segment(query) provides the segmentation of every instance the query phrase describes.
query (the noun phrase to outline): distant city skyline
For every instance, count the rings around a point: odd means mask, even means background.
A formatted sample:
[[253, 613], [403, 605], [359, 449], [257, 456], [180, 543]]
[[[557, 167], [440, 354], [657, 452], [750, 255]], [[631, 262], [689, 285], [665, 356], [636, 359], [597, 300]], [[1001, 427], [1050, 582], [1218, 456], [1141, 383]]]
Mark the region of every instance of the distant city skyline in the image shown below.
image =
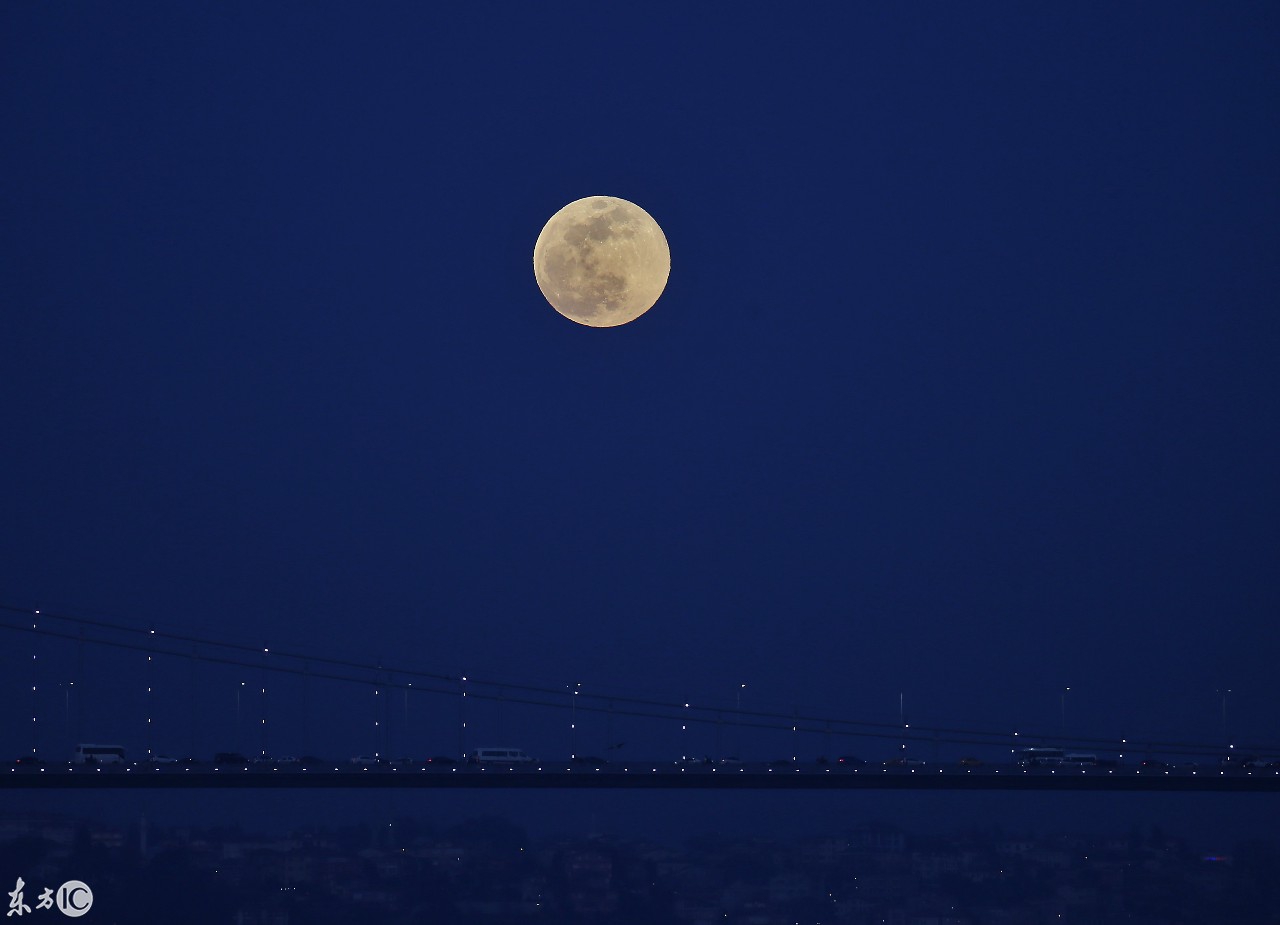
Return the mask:
[[61, 814], [0, 814], [0, 861], [41, 883], [45, 872], [64, 867], [81, 870], [91, 883], [98, 915], [130, 911], [139, 921], [158, 920], [178, 903], [192, 904], [191, 922], [273, 921], [259, 916], [289, 915], [320, 923], [403, 913], [426, 902], [434, 919], [558, 921], [585, 914], [600, 922], [741, 920], [839, 922], [872, 923], [894, 913], [940, 915], [949, 924], [1124, 913], [1127, 921], [1165, 923], [1173, 916], [1193, 916], [1199, 921], [1258, 913], [1278, 898], [1272, 870], [1280, 847], [1273, 838], [1204, 846], [1157, 827], [1049, 831], [989, 823], [958, 828], [942, 836], [875, 820], [850, 821], [787, 837], [693, 832], [669, 842], [600, 833], [566, 836], [530, 831], [499, 815], [446, 823], [411, 815], [363, 825], [339, 825], [318, 821], [288, 831], [230, 825], [191, 827], [140, 815], [126, 826]]

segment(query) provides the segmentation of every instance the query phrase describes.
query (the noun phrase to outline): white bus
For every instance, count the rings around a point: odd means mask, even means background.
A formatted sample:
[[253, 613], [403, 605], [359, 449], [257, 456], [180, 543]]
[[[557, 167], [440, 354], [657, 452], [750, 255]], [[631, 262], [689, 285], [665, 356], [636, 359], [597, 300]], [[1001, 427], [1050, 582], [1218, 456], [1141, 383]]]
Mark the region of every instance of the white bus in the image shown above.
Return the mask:
[[521, 749], [506, 747], [477, 748], [468, 761], [473, 764], [505, 764], [509, 766], [531, 764], [534, 760]]
[[125, 752], [123, 747], [112, 745], [90, 744], [78, 744], [73, 755], [73, 764], [121, 765], [125, 763]]
[[1017, 764], [1021, 767], [1049, 767], [1062, 765], [1064, 760], [1064, 750], [1060, 748], [1044, 747], [1034, 747], [1020, 750], [1017, 754]]

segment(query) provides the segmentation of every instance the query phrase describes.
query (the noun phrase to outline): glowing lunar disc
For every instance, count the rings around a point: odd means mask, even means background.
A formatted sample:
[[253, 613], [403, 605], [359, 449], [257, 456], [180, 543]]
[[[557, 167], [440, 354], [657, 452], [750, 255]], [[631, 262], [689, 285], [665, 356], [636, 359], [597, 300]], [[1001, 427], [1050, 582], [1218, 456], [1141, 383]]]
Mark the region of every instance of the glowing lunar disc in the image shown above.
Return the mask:
[[632, 321], [653, 306], [665, 288], [670, 270], [670, 254], [666, 238], [656, 221], [639, 206], [617, 197], [594, 196], [572, 202], [553, 215], [543, 228], [536, 242], [533, 258], [535, 277], [542, 293], [558, 312], [577, 323], [594, 327], [612, 327]]

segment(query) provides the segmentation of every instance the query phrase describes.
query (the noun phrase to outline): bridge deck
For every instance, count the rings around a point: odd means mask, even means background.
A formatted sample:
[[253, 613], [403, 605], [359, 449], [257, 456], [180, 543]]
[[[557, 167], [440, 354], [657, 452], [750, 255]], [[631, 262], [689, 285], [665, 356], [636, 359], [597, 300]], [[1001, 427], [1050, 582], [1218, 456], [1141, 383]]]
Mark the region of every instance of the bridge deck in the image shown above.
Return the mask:
[[426, 789], [714, 789], [737, 790], [854, 790], [859, 789], [944, 790], [1212, 792], [1280, 792], [1280, 771], [1236, 772], [1170, 770], [1164, 772], [1117, 769], [1061, 770], [998, 768], [922, 770], [868, 768], [859, 771], [722, 769], [676, 770], [640, 766], [623, 769], [564, 768], [415, 770], [411, 769], [309, 769], [253, 768], [247, 769], [21, 768], [0, 772], [0, 788], [99, 789], [421, 788]]

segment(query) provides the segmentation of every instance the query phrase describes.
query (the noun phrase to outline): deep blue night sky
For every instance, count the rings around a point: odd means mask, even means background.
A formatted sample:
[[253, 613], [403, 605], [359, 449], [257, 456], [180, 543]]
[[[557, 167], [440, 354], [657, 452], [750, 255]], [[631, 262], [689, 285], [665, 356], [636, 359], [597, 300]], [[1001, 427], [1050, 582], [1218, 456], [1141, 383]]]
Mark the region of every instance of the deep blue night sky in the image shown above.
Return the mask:
[[[1221, 743], [1223, 689], [1230, 688], [1230, 738], [1274, 745], [1280, 501], [1277, 289], [1280, 285], [1280, 18], [1273, 3], [817, 5], [808, 9], [564, 4], [223, 4], [216, 8], [8, 2], [0, 12], [0, 512], [0, 602], [199, 636], [512, 681], [732, 705], [743, 682], [743, 706], [895, 722], [901, 693], [913, 722]], [[566, 202], [599, 193], [633, 200], [661, 223], [673, 252], [670, 284], [657, 306], [630, 326], [588, 330], [554, 313], [535, 287], [530, 254], [541, 225]], [[45, 748], [61, 749], [73, 726], [143, 751], [137, 653], [94, 650], [80, 679], [87, 703], [57, 720], [73, 646], [43, 639]], [[295, 691], [275, 700], [279, 748], [341, 756], [367, 750], [367, 692], [334, 692], [323, 707], [330, 740], [298, 741]], [[201, 668], [198, 734], [159, 707], [156, 751], [228, 748], [235, 672]], [[0, 633], [0, 749], [29, 751], [30, 635]], [[425, 753], [455, 750], [452, 703], [423, 704], [398, 746]], [[568, 751], [533, 721], [477, 714], [474, 745], [500, 736], [544, 755]], [[593, 750], [615, 731], [660, 752], [678, 745], [596, 723]], [[175, 692], [189, 669], [157, 668]]]

